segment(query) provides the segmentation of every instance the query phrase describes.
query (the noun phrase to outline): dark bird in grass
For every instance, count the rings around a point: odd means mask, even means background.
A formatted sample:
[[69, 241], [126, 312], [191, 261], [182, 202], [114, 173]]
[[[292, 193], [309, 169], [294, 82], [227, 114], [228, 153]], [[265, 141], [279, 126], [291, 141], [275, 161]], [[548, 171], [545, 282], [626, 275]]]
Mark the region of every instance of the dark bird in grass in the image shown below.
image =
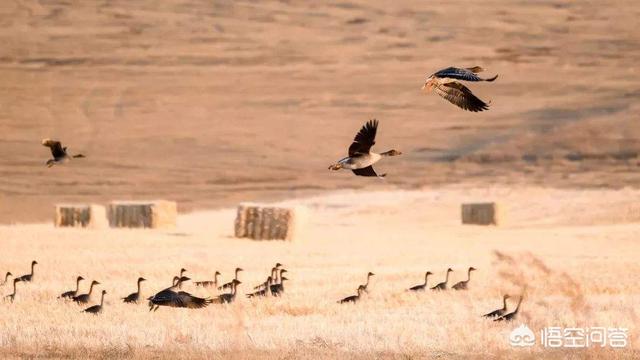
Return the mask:
[[16, 284], [19, 282], [18, 279], [14, 279], [13, 282], [13, 292], [5, 297], [6, 300], [12, 303], [14, 303], [13, 302], [15, 298], [16, 292]]
[[82, 280], [84, 280], [85, 279], [81, 276], [78, 276], [76, 280], [76, 289], [67, 291], [61, 294], [60, 298], [70, 298], [70, 299], [77, 295], [77, 293], [79, 290], [79, 285]]
[[461, 281], [457, 283], [452, 286], [452, 289], [457, 290], [466, 290], [468, 289], [468, 285], [470, 281], [470, 276], [471, 272], [477, 270], [473, 267], [469, 267], [468, 272], [468, 276], [467, 280]]
[[356, 135], [353, 142], [350, 146], [348, 152], [348, 157], [343, 158], [333, 165], [329, 166], [329, 170], [336, 170], [345, 169], [352, 170], [355, 175], [369, 177], [377, 177], [381, 178], [386, 176], [386, 174], [378, 175], [375, 171], [372, 166], [384, 157], [397, 156], [403, 154], [399, 151], [395, 150], [391, 150], [380, 153], [371, 152], [371, 149], [375, 143], [375, 139], [378, 126], [378, 121], [374, 119], [366, 123]]
[[232, 289], [235, 285], [235, 281], [239, 280], [239, 272], [244, 271], [243, 269], [238, 267], [238, 268], [235, 269], [235, 276], [233, 280], [218, 287], [218, 290], [228, 289]]
[[520, 296], [518, 303], [515, 309], [511, 312], [494, 319], [494, 321], [510, 321], [515, 320], [517, 316], [522, 302], [524, 298], [524, 296]]
[[38, 262], [34, 260], [31, 264], [31, 272], [28, 274], [23, 275], [15, 279], [16, 280], [20, 282], [31, 282], [34, 278], [34, 268], [38, 263]]
[[284, 286], [284, 281], [290, 280], [286, 277], [280, 276], [280, 281], [278, 284], [274, 284], [269, 286], [271, 293], [274, 296], [280, 296], [285, 291]]
[[250, 294], [246, 294], [246, 297], [250, 298], [255, 297], [263, 297], [267, 296], [270, 292], [271, 287], [272, 283], [272, 278], [270, 275], [262, 285], [254, 287], [254, 289], [260, 289]]
[[511, 297], [507, 294], [506, 293], [503, 297], [503, 307], [495, 310], [491, 312], [484, 315], [482, 316], [485, 317], [492, 318], [501, 316], [505, 314], [507, 309], [507, 299]]
[[198, 281], [194, 283], [196, 286], [209, 287], [217, 287], [218, 283], [218, 279], [221, 274], [219, 271], [216, 271], [214, 275], [214, 280], [212, 280]]
[[76, 303], [81, 304], [85, 304], [89, 302], [91, 297], [92, 292], [95, 285], [101, 284], [97, 281], [93, 280], [90, 286], [88, 293], [84, 294], [78, 295], [72, 298]]
[[237, 292], [237, 288], [242, 282], [236, 279], [234, 279], [231, 283], [231, 289], [230, 293], [227, 293], [219, 295], [215, 300], [216, 303], [231, 303], [235, 300]]
[[94, 305], [86, 309], [82, 312], [89, 313], [96, 315], [102, 312], [104, 301], [105, 294], [107, 293], [106, 290], [103, 290], [102, 292], [100, 304], [98, 305]]
[[491, 82], [495, 80], [499, 75], [484, 79], [475, 74], [485, 70], [479, 66], [475, 66], [470, 68], [462, 68], [450, 67], [440, 70], [428, 77], [422, 89], [426, 91], [433, 91], [448, 101], [462, 109], [474, 112], [488, 110], [489, 104], [476, 97], [468, 88], [457, 80], [475, 82], [484, 81]]
[[10, 272], [7, 272], [5, 275], [4, 281], [0, 284], [0, 286], [4, 286], [8, 282], [8, 278], [14, 275]]
[[431, 290], [439, 291], [443, 290], [447, 290], [447, 286], [449, 278], [449, 274], [454, 271], [450, 268], [448, 268], [446, 273], [446, 277], [444, 282], [442, 282], [431, 288]]
[[341, 304], [348, 303], [356, 303], [360, 298], [363, 292], [365, 291], [364, 286], [365, 285], [360, 285], [357, 289], [357, 294], [343, 298], [343, 299], [339, 301], [337, 302]]
[[424, 291], [427, 287], [428, 277], [433, 274], [429, 271], [428, 270], [425, 274], [425, 279], [423, 284], [416, 285], [408, 289], [410, 291], [418, 292], [419, 291]]
[[124, 303], [133, 303], [137, 304], [139, 299], [140, 299], [141, 293], [141, 282], [146, 281], [146, 279], [142, 277], [139, 277], [137, 281], [137, 292], [132, 293], [122, 299]]
[[203, 308], [209, 305], [213, 299], [197, 297], [183, 291], [176, 291], [181, 283], [190, 280], [188, 277], [178, 277], [176, 276], [171, 287], [167, 288], [148, 298], [150, 310], [156, 311], [161, 306], [165, 306], [179, 308], [185, 308], [194, 309]]
[[69, 155], [67, 152], [67, 147], [63, 147], [60, 141], [49, 139], [42, 139], [42, 145], [50, 148], [53, 158], [48, 160], [45, 164], [49, 167], [58, 164], [62, 164], [68, 161], [73, 158], [82, 158], [86, 157], [82, 154]]

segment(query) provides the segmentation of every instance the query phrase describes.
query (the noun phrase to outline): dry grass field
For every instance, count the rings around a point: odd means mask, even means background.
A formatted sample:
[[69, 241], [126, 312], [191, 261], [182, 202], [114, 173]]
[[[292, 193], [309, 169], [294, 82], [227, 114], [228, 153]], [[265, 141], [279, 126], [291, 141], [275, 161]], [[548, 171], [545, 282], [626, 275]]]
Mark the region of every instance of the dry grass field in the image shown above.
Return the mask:
[[[637, 190], [560, 190], [526, 187], [496, 187], [488, 189], [449, 187], [431, 191], [343, 192], [289, 202], [310, 208], [306, 227], [297, 242], [260, 242], [232, 238], [234, 209], [181, 215], [175, 231], [131, 230], [58, 230], [49, 225], [0, 226], [0, 247], [4, 249], [0, 269], [27, 273], [30, 260], [38, 259], [35, 283], [19, 286], [15, 303], [0, 303], [0, 357], [46, 357], [263, 358], [388, 358], [637, 358], [640, 347], [637, 334], [639, 294], [637, 287], [640, 259], [637, 224], [640, 219]], [[243, 298], [231, 305], [212, 305], [202, 311], [164, 308], [150, 314], [146, 305], [123, 305], [119, 299], [134, 291], [138, 275], [150, 280], [142, 285], [145, 297], [167, 285], [182, 266], [194, 280], [210, 279], [217, 269], [229, 280], [236, 265], [243, 267], [241, 291], [246, 292], [265, 278], [271, 266], [278, 261], [286, 265], [289, 279], [284, 297], [253, 300]], [[508, 333], [522, 322], [537, 331], [546, 326], [600, 326], [629, 328], [629, 346], [625, 349], [604, 348], [545, 350], [539, 345], [525, 350], [509, 346]], [[62, 292], [73, 287], [77, 274], [100, 281], [108, 292], [104, 313], [97, 317], [81, 313], [79, 306], [55, 299]], [[459, 225], [460, 202], [494, 199], [503, 204], [504, 221], [498, 228]], [[467, 266], [477, 267], [467, 292], [408, 294], [405, 289], [422, 281], [424, 270], [434, 271], [433, 283], [441, 281], [448, 266], [454, 269], [452, 280], [464, 279]], [[528, 289], [518, 322], [506, 324], [485, 320], [479, 316], [500, 306], [502, 293], [518, 294], [524, 284]], [[369, 270], [375, 273], [370, 294], [356, 305], [338, 305], [336, 301], [355, 292]], [[217, 294], [188, 284], [187, 290], [204, 296]]]

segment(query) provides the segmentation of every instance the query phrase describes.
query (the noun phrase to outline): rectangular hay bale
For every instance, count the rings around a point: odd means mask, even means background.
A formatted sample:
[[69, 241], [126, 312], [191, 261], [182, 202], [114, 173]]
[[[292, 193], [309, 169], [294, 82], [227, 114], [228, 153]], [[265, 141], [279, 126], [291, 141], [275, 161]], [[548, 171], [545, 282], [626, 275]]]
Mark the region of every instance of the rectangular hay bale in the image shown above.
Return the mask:
[[496, 203], [492, 202], [487, 202], [485, 203], [472, 203], [462, 204], [462, 224], [489, 225], [498, 225], [498, 207]]
[[299, 227], [303, 209], [299, 207], [293, 208], [268, 206], [256, 204], [243, 203], [238, 206], [234, 225], [235, 231], [235, 237], [242, 238], [247, 238], [257, 240], [293, 240], [297, 227]]
[[107, 223], [105, 206], [92, 204], [56, 204], [55, 209], [54, 227], [71, 227], [94, 228], [105, 228]]
[[108, 206], [108, 212], [109, 226], [117, 228], [172, 228], [176, 226], [177, 212], [177, 206], [176, 202], [163, 200], [157, 200], [153, 201], [113, 201]]

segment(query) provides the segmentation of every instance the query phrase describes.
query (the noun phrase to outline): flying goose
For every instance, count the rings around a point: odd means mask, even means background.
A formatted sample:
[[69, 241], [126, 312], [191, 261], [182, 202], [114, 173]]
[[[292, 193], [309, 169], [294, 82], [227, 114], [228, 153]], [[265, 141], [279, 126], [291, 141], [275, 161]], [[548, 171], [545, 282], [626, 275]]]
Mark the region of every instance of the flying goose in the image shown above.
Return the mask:
[[348, 157], [341, 159], [336, 163], [328, 167], [330, 170], [351, 169], [356, 176], [377, 177], [381, 178], [386, 176], [386, 174], [378, 175], [373, 168], [372, 165], [379, 161], [383, 157], [387, 157], [401, 155], [401, 152], [393, 149], [385, 152], [379, 153], [371, 152], [371, 148], [375, 144], [375, 140], [378, 124], [378, 120], [374, 119], [367, 122], [356, 135], [353, 142], [350, 146], [348, 152]]
[[424, 90], [435, 91], [437, 94], [453, 104], [465, 110], [476, 112], [488, 110], [489, 104], [476, 97], [469, 89], [457, 80], [469, 81], [474, 82], [484, 81], [493, 82], [499, 75], [495, 75], [494, 77], [485, 79], [475, 75], [485, 69], [478, 66], [469, 68], [463, 68], [449, 67], [438, 71], [427, 78], [425, 83], [422, 88]]
[[70, 156], [67, 152], [67, 147], [63, 147], [60, 141], [49, 139], [42, 139], [42, 145], [50, 148], [52, 153], [53, 159], [49, 159], [46, 163], [47, 167], [51, 167], [57, 164], [61, 164], [68, 161], [72, 158], [82, 158], [86, 157], [82, 154], [77, 154]]
[[171, 287], [167, 288], [148, 298], [149, 302], [150, 311], [152, 310], [156, 311], [160, 306], [164, 306], [194, 309], [203, 308], [209, 305], [213, 301], [209, 298], [200, 298], [183, 291], [175, 291], [181, 283], [191, 279], [187, 277], [178, 277], [176, 276]]

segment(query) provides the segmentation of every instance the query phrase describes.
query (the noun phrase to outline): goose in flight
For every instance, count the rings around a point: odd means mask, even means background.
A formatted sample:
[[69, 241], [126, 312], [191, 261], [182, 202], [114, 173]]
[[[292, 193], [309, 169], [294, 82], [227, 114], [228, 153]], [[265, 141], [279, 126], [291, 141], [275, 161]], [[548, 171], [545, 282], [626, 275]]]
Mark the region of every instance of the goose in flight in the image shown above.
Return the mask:
[[53, 159], [49, 159], [46, 163], [47, 167], [51, 167], [57, 164], [61, 164], [68, 161], [72, 158], [82, 158], [86, 157], [82, 154], [69, 155], [67, 152], [67, 147], [63, 147], [60, 141], [49, 139], [42, 139], [42, 145], [50, 148], [52, 153]]
[[378, 121], [374, 119], [367, 122], [356, 135], [353, 142], [350, 146], [348, 152], [348, 156], [329, 166], [329, 170], [351, 169], [356, 176], [377, 177], [381, 178], [386, 176], [386, 174], [378, 175], [373, 168], [372, 165], [379, 161], [383, 157], [387, 157], [401, 155], [401, 152], [393, 149], [379, 154], [371, 151], [371, 149], [374, 144], [378, 126]]
[[453, 104], [465, 110], [476, 112], [488, 110], [490, 104], [483, 101], [474, 95], [471, 90], [457, 80], [475, 82], [484, 81], [493, 82], [499, 75], [489, 78], [482, 78], [475, 74], [485, 70], [477, 65], [471, 68], [462, 68], [450, 67], [440, 70], [428, 77], [422, 89], [426, 91], [435, 91], [437, 94]]

